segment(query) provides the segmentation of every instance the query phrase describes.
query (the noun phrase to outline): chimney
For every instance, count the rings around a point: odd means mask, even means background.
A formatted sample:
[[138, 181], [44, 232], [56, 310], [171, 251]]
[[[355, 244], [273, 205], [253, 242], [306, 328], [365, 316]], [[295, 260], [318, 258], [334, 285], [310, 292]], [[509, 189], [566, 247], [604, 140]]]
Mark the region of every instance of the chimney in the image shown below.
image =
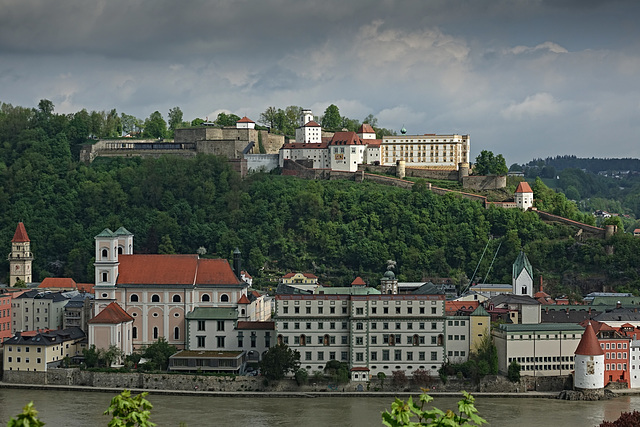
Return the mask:
[[539, 288], [539, 292], [543, 292], [543, 279], [541, 274], [540, 279]]
[[241, 280], [241, 253], [237, 246], [233, 252], [233, 266], [235, 273], [236, 276], [238, 280]]
[[617, 301], [616, 308], [621, 308], [621, 301]]

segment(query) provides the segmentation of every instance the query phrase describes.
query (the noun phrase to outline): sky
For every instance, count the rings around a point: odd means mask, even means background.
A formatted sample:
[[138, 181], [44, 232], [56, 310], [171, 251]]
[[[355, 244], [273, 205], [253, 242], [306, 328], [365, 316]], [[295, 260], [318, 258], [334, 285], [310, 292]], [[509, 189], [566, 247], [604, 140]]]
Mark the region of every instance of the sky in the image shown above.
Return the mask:
[[55, 0], [0, 0], [0, 102], [35, 108], [41, 98], [53, 101], [56, 113], [112, 109], [144, 119], [157, 110], [166, 118], [169, 109], [179, 106], [187, 120], [216, 117], [221, 110], [256, 120], [267, 107], [301, 106], [320, 116], [330, 103], [338, 106], [342, 115], [360, 120], [373, 113], [380, 126], [398, 131], [404, 126], [410, 134], [470, 134], [472, 160], [484, 149], [503, 154], [508, 165], [551, 156], [571, 154], [580, 157], [640, 157], [640, 24], [640, 2], [636, 0], [338, 0], [307, 1], [299, 0]]

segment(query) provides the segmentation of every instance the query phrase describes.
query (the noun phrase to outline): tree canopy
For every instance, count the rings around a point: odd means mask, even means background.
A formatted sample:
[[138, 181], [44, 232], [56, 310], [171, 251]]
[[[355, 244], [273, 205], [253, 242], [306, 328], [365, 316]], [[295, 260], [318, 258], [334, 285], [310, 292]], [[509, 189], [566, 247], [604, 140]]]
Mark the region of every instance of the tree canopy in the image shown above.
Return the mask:
[[493, 152], [488, 150], [482, 150], [480, 154], [476, 158], [473, 170], [476, 175], [506, 175], [508, 171], [504, 157], [499, 153], [496, 157]]
[[275, 346], [270, 348], [264, 355], [260, 365], [262, 375], [271, 380], [278, 380], [284, 378], [286, 374], [290, 372], [293, 373], [297, 371], [300, 365], [300, 353], [296, 350], [290, 348], [284, 344], [278, 344]]

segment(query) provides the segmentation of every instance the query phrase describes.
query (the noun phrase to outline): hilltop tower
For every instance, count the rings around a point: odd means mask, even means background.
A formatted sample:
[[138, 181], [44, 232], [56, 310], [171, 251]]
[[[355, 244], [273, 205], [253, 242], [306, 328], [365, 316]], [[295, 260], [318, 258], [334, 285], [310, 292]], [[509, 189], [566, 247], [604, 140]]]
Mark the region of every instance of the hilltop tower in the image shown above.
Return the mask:
[[13, 287], [19, 279], [27, 283], [32, 283], [32, 267], [33, 255], [30, 249], [30, 240], [28, 236], [23, 222], [19, 222], [18, 224], [12, 240], [12, 250], [8, 257], [10, 264], [9, 286]]
[[589, 322], [575, 351], [575, 364], [574, 389], [585, 392], [592, 392], [601, 396], [604, 392], [604, 377], [605, 365], [604, 352], [601, 347], [592, 326]]
[[518, 208], [526, 211], [533, 206], [533, 192], [531, 188], [528, 183], [523, 181], [524, 182], [520, 182], [515, 192], [514, 197], [516, 205]]

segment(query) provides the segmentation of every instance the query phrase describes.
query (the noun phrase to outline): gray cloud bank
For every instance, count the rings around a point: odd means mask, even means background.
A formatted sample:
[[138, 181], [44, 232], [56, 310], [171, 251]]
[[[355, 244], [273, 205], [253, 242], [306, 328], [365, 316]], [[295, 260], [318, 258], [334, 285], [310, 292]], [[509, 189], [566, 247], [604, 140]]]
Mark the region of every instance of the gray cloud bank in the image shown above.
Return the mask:
[[398, 130], [403, 124], [410, 133], [471, 133], [473, 155], [486, 148], [504, 154], [509, 163], [562, 154], [614, 157], [640, 157], [640, 146], [636, 141], [640, 111], [640, 88], [636, 81], [640, 70], [640, 30], [635, 20], [640, 14], [639, 1], [442, 0], [438, 1], [335, 1], [311, 2], [291, 0], [258, 1], [68, 0], [0, 0], [0, 101], [31, 107], [44, 97], [53, 101], [58, 112], [112, 108], [144, 118], [157, 109], [165, 115], [171, 106], [180, 106], [187, 118], [215, 116], [221, 109], [256, 119], [267, 106], [301, 105], [319, 114], [332, 102], [339, 106], [342, 114], [360, 119], [371, 113], [378, 117], [380, 125]]

